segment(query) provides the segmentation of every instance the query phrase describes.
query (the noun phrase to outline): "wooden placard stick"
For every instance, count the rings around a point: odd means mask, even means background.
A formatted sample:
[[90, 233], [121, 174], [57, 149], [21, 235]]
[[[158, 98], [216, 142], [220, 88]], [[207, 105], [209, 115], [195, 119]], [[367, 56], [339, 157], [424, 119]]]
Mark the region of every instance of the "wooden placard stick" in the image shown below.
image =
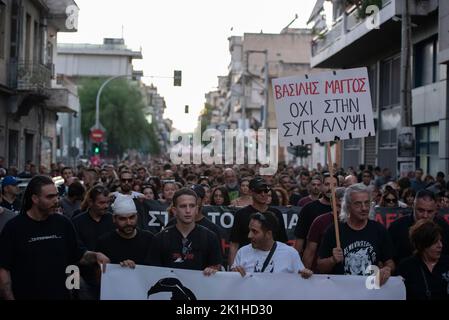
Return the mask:
[[[333, 183], [331, 183], [331, 203], [333, 212], [335, 231], [337, 248], [341, 248], [339, 232], [339, 228], [337, 211], [336, 202], [336, 196], [335, 187]], [[327, 142], [327, 153], [329, 172], [332, 178], [333, 176], [334, 178], [334, 172], [333, 163], [331, 155], [331, 149], [330, 142]]]

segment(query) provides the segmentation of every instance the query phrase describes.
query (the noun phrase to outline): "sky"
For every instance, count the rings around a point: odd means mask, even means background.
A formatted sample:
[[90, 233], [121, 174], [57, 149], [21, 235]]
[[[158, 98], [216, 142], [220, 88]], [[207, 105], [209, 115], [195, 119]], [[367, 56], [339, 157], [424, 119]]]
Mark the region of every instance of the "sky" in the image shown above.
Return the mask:
[[[146, 77], [152, 76], [156, 78], [144, 78], [143, 81], [148, 84], [152, 83], [158, 87], [158, 91], [165, 99], [167, 106], [164, 116], [173, 120], [174, 127], [183, 132], [191, 132], [196, 127], [199, 113], [204, 106], [206, 93], [215, 90], [218, 84], [217, 76], [227, 75], [230, 58], [228, 36], [242, 36], [246, 32], [278, 33], [294, 19], [296, 13], [299, 17], [290, 27], [304, 28], [314, 6], [316, 0], [190, 0], [164, 0], [160, 1], [148, 0], [75, 0], [79, 8], [78, 31], [73, 33], [58, 33], [58, 43], [88, 43], [101, 44], [104, 38], [119, 38], [123, 37], [128, 48], [135, 50], [142, 49], [143, 59], [133, 61], [135, 70], [142, 70]], [[155, 77], [172, 77], [174, 70], [182, 70], [182, 87], [173, 87], [173, 79]], [[185, 105], [189, 105], [189, 114], [184, 113]]]

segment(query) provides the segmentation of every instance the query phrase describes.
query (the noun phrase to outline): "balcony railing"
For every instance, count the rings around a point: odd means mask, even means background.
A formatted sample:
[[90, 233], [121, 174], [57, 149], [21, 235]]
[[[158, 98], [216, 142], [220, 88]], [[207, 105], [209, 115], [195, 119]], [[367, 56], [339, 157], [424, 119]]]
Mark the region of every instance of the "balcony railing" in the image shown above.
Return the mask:
[[10, 62], [10, 71], [9, 86], [14, 89], [19, 90], [30, 90], [30, 91], [43, 89], [50, 88], [51, 84], [52, 70], [51, 66], [47, 66], [40, 63], [29, 61]]
[[[365, 18], [359, 18], [359, 12], [355, 6], [350, 10], [344, 12], [334, 23], [331, 28], [320, 34], [316, 36], [312, 43], [312, 56], [314, 56], [331, 45], [336, 42], [339, 38], [355, 29], [356, 27], [365, 22]], [[382, 9], [388, 5], [392, 5], [392, 0], [382, 0]]]

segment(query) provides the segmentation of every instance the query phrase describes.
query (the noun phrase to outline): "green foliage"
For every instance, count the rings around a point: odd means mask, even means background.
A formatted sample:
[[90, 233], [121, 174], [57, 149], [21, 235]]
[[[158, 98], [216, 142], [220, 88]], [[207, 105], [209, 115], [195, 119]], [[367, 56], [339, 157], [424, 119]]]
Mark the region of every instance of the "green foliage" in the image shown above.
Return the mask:
[[[117, 79], [110, 82], [103, 90], [100, 101], [100, 123], [106, 128], [106, 136], [108, 144], [108, 152], [110, 156], [120, 155], [128, 149], [135, 149], [145, 153], [150, 153], [155, 154], [159, 153], [159, 146], [155, 137], [155, 132], [154, 127], [147, 122], [143, 110], [145, 106], [142, 97], [141, 93], [137, 87], [131, 84], [128, 80]], [[99, 79], [86, 79], [82, 81], [79, 90], [79, 94], [82, 113], [81, 122], [82, 135], [86, 141], [88, 140], [90, 128], [95, 124], [95, 110], [96, 96], [99, 88], [106, 79], [101, 78]]]

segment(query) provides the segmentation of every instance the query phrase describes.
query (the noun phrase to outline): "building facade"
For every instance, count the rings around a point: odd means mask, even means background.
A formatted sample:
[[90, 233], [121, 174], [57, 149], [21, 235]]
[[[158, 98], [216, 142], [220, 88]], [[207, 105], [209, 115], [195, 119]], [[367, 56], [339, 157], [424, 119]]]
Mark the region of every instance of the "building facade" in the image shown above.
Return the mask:
[[68, 97], [72, 94], [66, 87], [56, 84], [54, 65], [58, 32], [76, 32], [77, 16], [69, 17], [66, 12], [68, 6], [77, 9], [76, 4], [73, 0], [5, 0], [0, 3], [0, 155], [5, 156], [5, 166], [22, 170], [27, 161], [48, 168], [56, 159], [56, 128], [57, 112], [76, 112], [77, 103]]
[[[411, 49], [409, 57], [411, 73], [411, 127], [407, 126], [404, 119], [405, 109], [401, 107], [401, 84], [405, 78], [401, 73], [401, 59], [405, 66], [405, 58], [401, 58], [402, 21], [405, 12], [402, 0], [382, 0], [378, 14], [373, 18], [362, 18], [358, 9], [346, 1], [333, 0], [333, 26], [318, 31], [312, 42], [312, 56], [311, 63], [313, 67], [340, 69], [366, 66], [368, 70], [375, 123], [376, 137], [348, 140], [343, 142], [342, 161], [344, 167], [355, 166], [364, 164], [389, 168], [394, 175], [406, 174], [419, 166], [427, 174], [435, 175], [439, 171], [448, 172], [449, 166], [448, 132], [447, 81], [447, 70], [449, 38], [447, 32], [449, 25], [449, 2], [436, 0], [420, 1], [412, 0], [408, 2], [411, 21]], [[320, 12], [324, 1], [318, 1], [312, 18], [320, 20]]]

